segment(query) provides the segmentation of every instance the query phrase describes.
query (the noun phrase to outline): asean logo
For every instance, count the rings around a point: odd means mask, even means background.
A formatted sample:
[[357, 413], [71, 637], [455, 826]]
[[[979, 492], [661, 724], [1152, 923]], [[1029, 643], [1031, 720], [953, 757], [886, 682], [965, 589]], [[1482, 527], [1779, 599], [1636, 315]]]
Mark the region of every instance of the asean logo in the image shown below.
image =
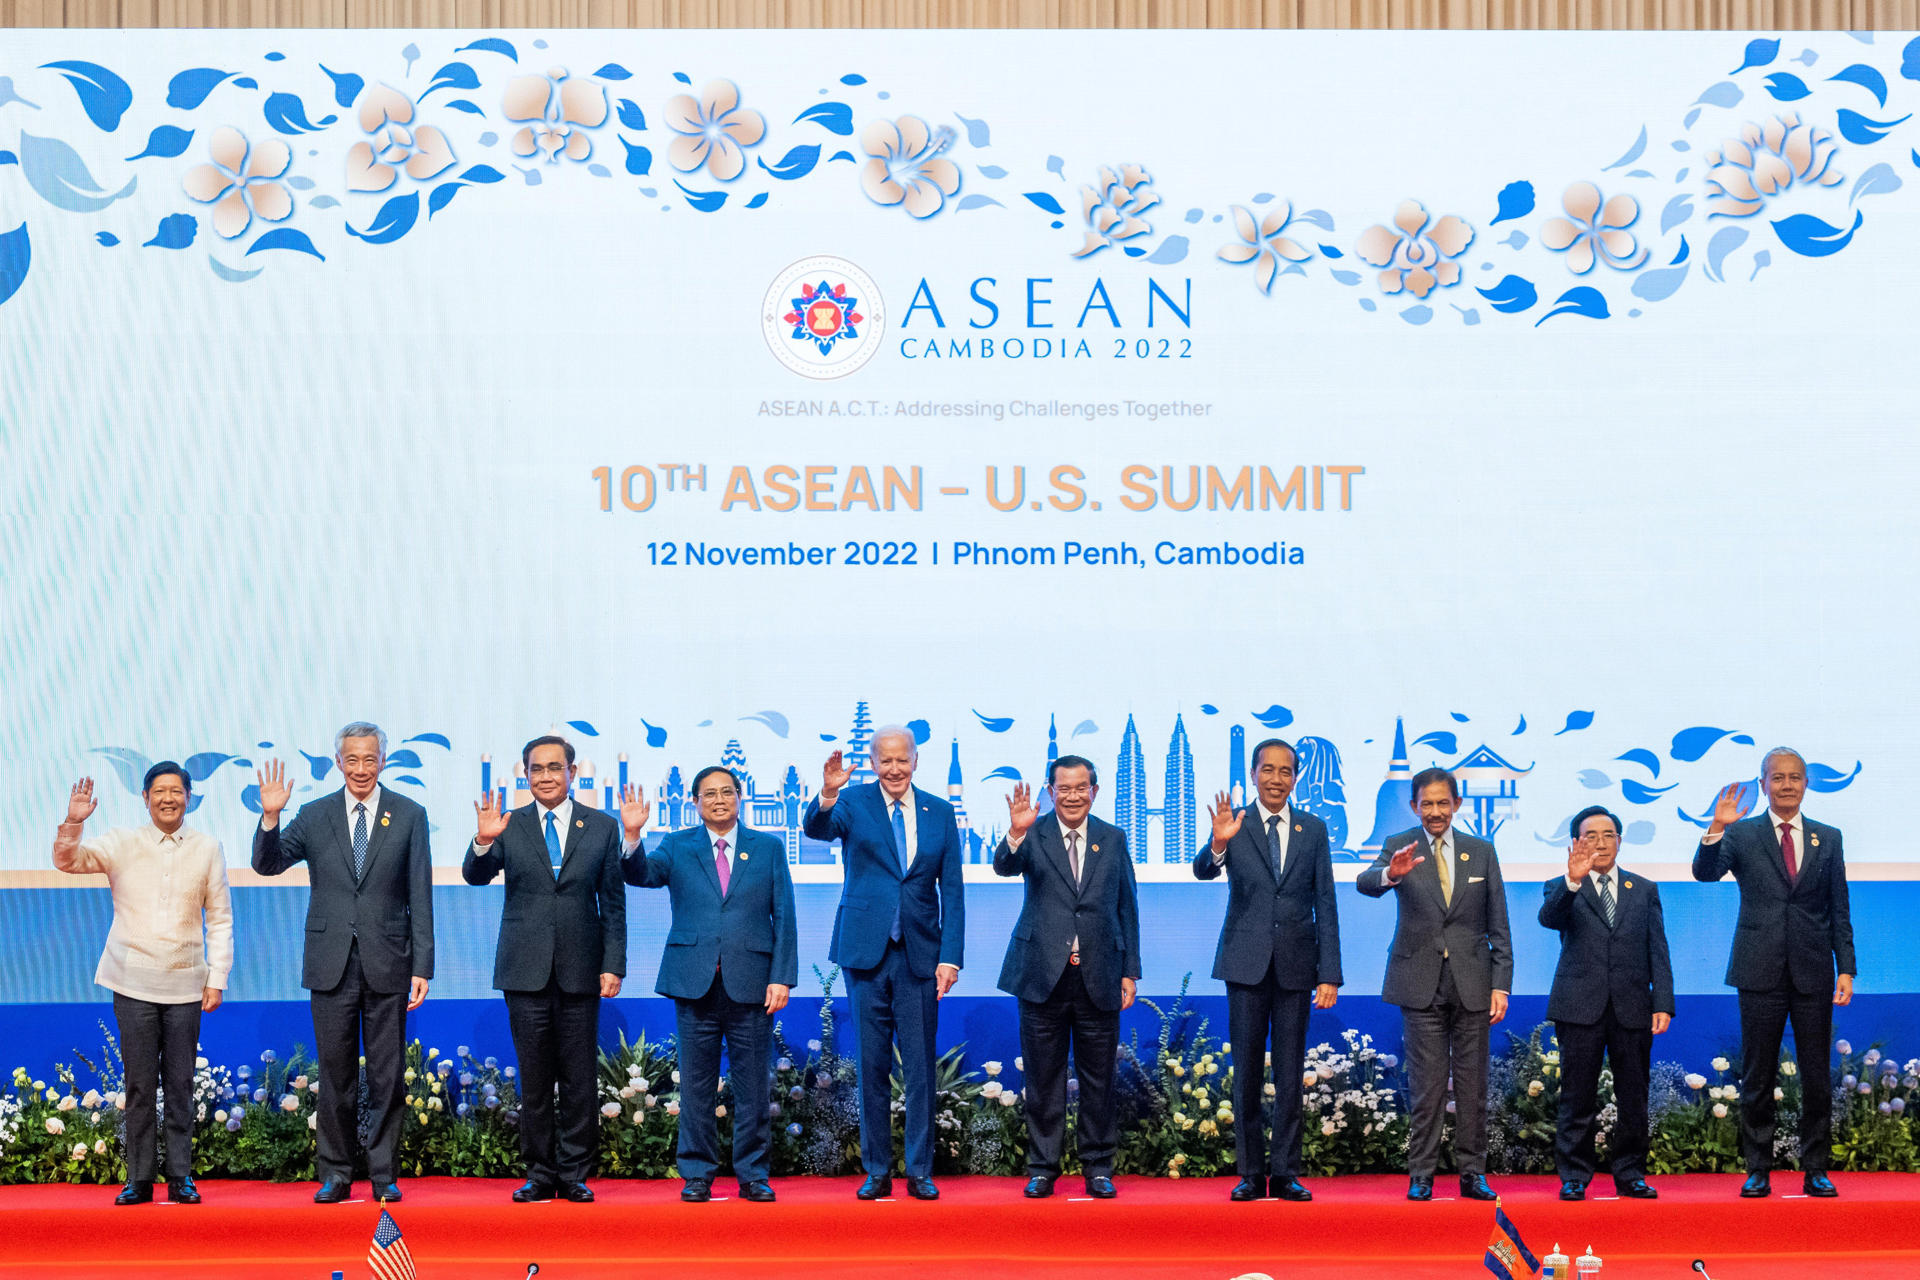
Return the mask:
[[776, 277], [767, 293], [762, 308], [763, 333], [775, 357], [790, 370], [812, 379], [843, 378], [863, 366], [878, 350], [884, 330], [884, 307], [874, 280], [862, 269], [843, 259], [825, 255], [806, 258], [789, 266]]

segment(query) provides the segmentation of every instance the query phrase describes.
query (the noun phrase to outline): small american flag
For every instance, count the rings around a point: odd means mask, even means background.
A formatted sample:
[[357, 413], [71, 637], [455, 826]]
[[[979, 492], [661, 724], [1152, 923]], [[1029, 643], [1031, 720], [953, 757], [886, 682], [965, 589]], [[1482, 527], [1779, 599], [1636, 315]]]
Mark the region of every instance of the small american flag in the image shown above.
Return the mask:
[[367, 1260], [376, 1280], [415, 1280], [416, 1274], [413, 1261], [397, 1224], [389, 1212], [383, 1209], [374, 1233]]

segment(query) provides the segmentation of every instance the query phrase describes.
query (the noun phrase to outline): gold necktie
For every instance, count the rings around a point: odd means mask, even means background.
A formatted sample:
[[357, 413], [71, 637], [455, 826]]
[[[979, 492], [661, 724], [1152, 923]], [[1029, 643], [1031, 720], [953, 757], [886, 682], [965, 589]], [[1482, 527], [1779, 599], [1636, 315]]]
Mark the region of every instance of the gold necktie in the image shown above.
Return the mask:
[[1444, 837], [1433, 841], [1433, 851], [1440, 880], [1444, 901], [1449, 908], [1451, 904], [1452, 882], [1451, 870], [1446, 851]]

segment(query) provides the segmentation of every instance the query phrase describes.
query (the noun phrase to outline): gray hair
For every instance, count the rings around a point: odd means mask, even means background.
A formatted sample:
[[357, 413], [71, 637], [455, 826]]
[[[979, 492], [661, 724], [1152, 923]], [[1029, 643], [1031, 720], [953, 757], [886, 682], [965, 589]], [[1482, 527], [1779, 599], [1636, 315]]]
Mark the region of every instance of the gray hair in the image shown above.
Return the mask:
[[335, 742], [336, 757], [340, 754], [344, 741], [354, 738], [364, 738], [371, 737], [377, 740], [380, 757], [384, 760], [387, 754], [387, 736], [379, 726], [370, 722], [356, 721], [349, 723], [338, 731]]
[[902, 738], [907, 744], [910, 757], [917, 758], [917, 740], [912, 730], [897, 724], [888, 724], [876, 729], [871, 736], [871, 746], [876, 752], [884, 738]]
[[1760, 772], [1760, 777], [1763, 783], [1770, 773], [1771, 763], [1774, 758], [1782, 756], [1791, 756], [1801, 763], [1804, 771], [1806, 764], [1805, 757], [1795, 749], [1785, 746], [1777, 746], [1772, 748], [1764, 755]]

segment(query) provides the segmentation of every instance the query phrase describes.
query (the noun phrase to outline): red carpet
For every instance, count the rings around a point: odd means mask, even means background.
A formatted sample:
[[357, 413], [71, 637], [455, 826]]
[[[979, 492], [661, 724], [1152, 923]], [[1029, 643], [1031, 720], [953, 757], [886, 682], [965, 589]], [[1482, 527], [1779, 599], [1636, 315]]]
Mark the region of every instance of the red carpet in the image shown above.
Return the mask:
[[[790, 1179], [776, 1183], [779, 1203], [681, 1205], [676, 1182], [600, 1181], [596, 1205], [510, 1203], [511, 1183], [445, 1179], [407, 1181], [404, 1202], [392, 1208], [424, 1280], [519, 1279], [534, 1260], [547, 1280], [619, 1280], [626, 1277], [846, 1277], [850, 1280], [982, 1280], [1002, 1276], [1226, 1280], [1253, 1270], [1279, 1276], [1309, 1267], [1318, 1280], [1487, 1278], [1480, 1261], [1491, 1224], [1491, 1206], [1456, 1200], [1410, 1205], [1400, 1177], [1313, 1180], [1314, 1204], [1228, 1202], [1229, 1180], [1120, 1179], [1120, 1199], [1102, 1203], [1061, 1194], [1048, 1201], [1026, 1202], [1015, 1179], [945, 1179], [939, 1202], [856, 1202], [853, 1180]], [[1606, 1260], [1602, 1280], [1691, 1280], [1690, 1260], [1704, 1257], [1714, 1280], [1793, 1280], [1828, 1272], [1855, 1280], [1910, 1280], [1920, 1273], [1920, 1175], [1839, 1175], [1840, 1200], [1825, 1202], [1780, 1194], [1798, 1188], [1798, 1178], [1780, 1178], [1771, 1201], [1740, 1201], [1733, 1176], [1664, 1177], [1659, 1201], [1560, 1203], [1550, 1178], [1497, 1177], [1505, 1208], [1536, 1253], [1594, 1251]], [[0, 1187], [0, 1277], [289, 1277], [368, 1276], [365, 1253], [379, 1209], [370, 1201], [316, 1207], [311, 1184], [210, 1183], [202, 1206], [113, 1207], [111, 1187]]]

